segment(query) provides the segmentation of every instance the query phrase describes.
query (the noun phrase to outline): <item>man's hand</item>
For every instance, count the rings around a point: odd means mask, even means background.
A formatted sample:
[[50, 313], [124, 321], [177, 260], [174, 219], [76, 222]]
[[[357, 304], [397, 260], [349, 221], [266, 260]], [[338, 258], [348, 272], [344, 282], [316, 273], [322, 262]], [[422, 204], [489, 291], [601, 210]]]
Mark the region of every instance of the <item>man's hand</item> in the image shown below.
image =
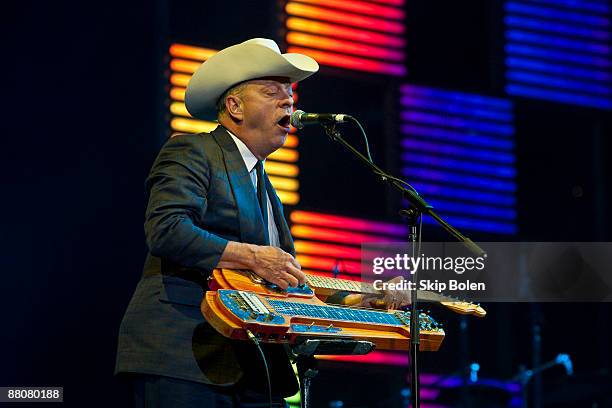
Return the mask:
[[255, 273], [269, 282], [275, 284], [285, 290], [290, 286], [295, 287], [306, 282], [306, 276], [301, 270], [301, 265], [293, 256], [279, 248], [271, 246], [256, 246], [254, 254], [254, 261], [251, 268]]
[[293, 256], [279, 248], [271, 246], [262, 246], [230, 241], [226, 247], [217, 266], [218, 268], [249, 269], [261, 277], [285, 290], [290, 286], [296, 287], [297, 285], [306, 283], [306, 276], [301, 270], [301, 266]]
[[[411, 292], [407, 290], [385, 290], [382, 297], [380, 296], [374, 296], [359, 294], [351, 294], [346, 296], [342, 302], [345, 305], [349, 306], [368, 307], [372, 307], [380, 309], [394, 310], [407, 305], [411, 304]], [[387, 282], [396, 283], [401, 281], [402, 277], [398, 276]]]

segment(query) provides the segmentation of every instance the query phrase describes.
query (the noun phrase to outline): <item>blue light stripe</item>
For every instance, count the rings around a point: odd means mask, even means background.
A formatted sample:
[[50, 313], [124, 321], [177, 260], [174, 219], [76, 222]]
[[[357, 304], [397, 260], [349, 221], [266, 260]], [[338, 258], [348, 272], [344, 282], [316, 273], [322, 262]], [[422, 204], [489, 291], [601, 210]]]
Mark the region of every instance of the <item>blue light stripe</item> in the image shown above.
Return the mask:
[[589, 55], [570, 53], [526, 45], [522, 45], [513, 43], [508, 43], [505, 47], [506, 52], [510, 55], [514, 54], [523, 55], [556, 61], [566, 62], [588, 66], [593, 66], [601, 68], [606, 68], [610, 67], [611, 63], [608, 59]]
[[608, 81], [612, 80], [612, 75], [604, 71], [583, 69], [583, 68], [568, 67], [551, 62], [547, 62], [512, 56], [507, 58], [506, 59], [506, 65], [513, 68], [520, 68], [538, 71], [542, 71], [548, 73], [558, 74], [581, 78], [581, 79], [597, 81]]
[[512, 193], [516, 192], [516, 186], [514, 182], [504, 181], [490, 178], [470, 176], [463, 174], [456, 174], [448, 172], [419, 168], [411, 168], [403, 167], [402, 174], [412, 179], [418, 179], [436, 182], [443, 184], [451, 184], [463, 187], [469, 187], [478, 189], [491, 190], [502, 192]]
[[508, 164], [514, 164], [514, 157], [512, 154], [501, 152], [494, 152], [486, 150], [456, 146], [420, 141], [409, 139], [405, 139], [401, 142], [403, 147], [409, 150], [418, 150], [467, 158], [479, 159], [488, 162], [494, 162]]
[[605, 96], [610, 96], [612, 92], [611, 86], [604, 86], [567, 79], [560, 78], [556, 78], [552, 76], [542, 75], [517, 70], [507, 71], [506, 77], [511, 81], [538, 85], [545, 84], [547, 87], [564, 89], [576, 91], [579, 93], [586, 93], [597, 94]]
[[457, 188], [444, 185], [440, 185], [429, 182], [425, 183], [417, 181], [412, 181], [408, 179], [418, 192], [426, 197], [440, 197], [455, 200], [463, 200], [473, 202], [480, 204], [487, 203], [504, 206], [514, 206], [516, 203], [515, 196], [508, 194], [483, 192], [483, 191], [470, 190], [465, 188]]
[[451, 201], [436, 198], [428, 201], [440, 213], [454, 213], [460, 216], [463, 214], [468, 214], [478, 217], [511, 221], [515, 221], [517, 214], [513, 208], [501, 207], [495, 207], [483, 205], [462, 203], [461, 202]]
[[551, 32], [568, 36], [577, 36], [589, 38], [595, 38], [606, 42], [610, 37], [610, 33], [606, 31], [578, 27], [559, 23], [547, 24], [541, 20], [514, 16], [505, 16], [504, 21], [508, 26], [515, 27], [525, 28], [537, 31]]
[[454, 142], [468, 145], [472, 145], [486, 147], [503, 150], [511, 150], [514, 146], [514, 142], [511, 138], [503, 139], [496, 137], [492, 137], [470, 132], [457, 132], [441, 128], [408, 124], [403, 124], [400, 129], [403, 134], [411, 136], [424, 136], [430, 139], [435, 139]]
[[568, 39], [554, 35], [550, 35], [528, 32], [520, 30], [511, 29], [506, 31], [506, 39], [510, 41], [515, 41], [520, 43], [524, 42], [549, 47], [553, 46], [554, 47], [570, 50], [575, 50], [581, 52], [589, 52], [598, 54], [609, 55], [610, 53], [610, 48], [607, 44], [588, 41], [582, 41], [574, 39]]
[[612, 109], [612, 102], [608, 99], [575, 94], [545, 89], [537, 87], [510, 83], [506, 85], [506, 93], [513, 95], [517, 95], [534, 98], [558, 101], [572, 104], [588, 106], [603, 109]]
[[410, 85], [405, 84], [400, 87], [401, 94], [418, 96], [424, 99], [428, 98], [428, 99], [432, 98], [444, 100], [452, 102], [458, 102], [466, 104], [479, 105], [483, 105], [490, 109], [499, 109], [509, 111], [512, 107], [512, 103], [509, 101], [497, 98], [447, 91], [439, 89], [429, 88], [414, 85], [410, 84]]
[[563, 20], [568, 22], [603, 27], [608, 27], [610, 23], [608, 19], [602, 16], [578, 14], [574, 12], [562, 11], [546, 7], [528, 5], [528, 4], [514, 2], [510, 1], [505, 4], [505, 10], [510, 13], [517, 13], [552, 19]]
[[515, 170], [512, 166], [489, 165], [471, 161], [457, 160], [457, 159], [421, 153], [417, 154], [407, 152], [402, 154], [402, 159], [407, 164], [417, 164], [425, 166], [464, 172], [480, 175], [484, 174], [501, 178], [513, 178], [517, 175]]
[[610, 9], [608, 5], [604, 2], [588, 2], [584, 0], [529, 0], [533, 3], [548, 4], [557, 7], [562, 7], [569, 8], [575, 10], [591, 12], [598, 13], [609, 13]]
[[501, 112], [478, 107], [470, 107], [465, 104], [454, 102], [448, 103], [450, 102], [437, 101], [433, 99], [426, 99], [416, 98], [412, 96], [401, 97], [400, 101], [403, 106], [414, 108], [424, 108], [437, 111], [444, 112], [456, 115], [460, 115], [469, 116], [473, 118], [482, 118], [492, 120], [508, 122], [512, 120], [512, 112]]
[[407, 121], [430, 124], [469, 130], [480, 131], [500, 135], [512, 135], [514, 131], [513, 126], [505, 124], [488, 123], [475, 120], [470, 120], [431, 113], [427, 113], [412, 111], [404, 111], [400, 113], [401, 119]]
[[[518, 232], [518, 228], [513, 224], [500, 222], [488, 221], [478, 219], [474, 219], [462, 216], [461, 217], [455, 216], [443, 216], [444, 219], [458, 229], [480, 231], [503, 234], [515, 234]], [[424, 223], [430, 225], [437, 225], [437, 222], [429, 217], [423, 217]]]

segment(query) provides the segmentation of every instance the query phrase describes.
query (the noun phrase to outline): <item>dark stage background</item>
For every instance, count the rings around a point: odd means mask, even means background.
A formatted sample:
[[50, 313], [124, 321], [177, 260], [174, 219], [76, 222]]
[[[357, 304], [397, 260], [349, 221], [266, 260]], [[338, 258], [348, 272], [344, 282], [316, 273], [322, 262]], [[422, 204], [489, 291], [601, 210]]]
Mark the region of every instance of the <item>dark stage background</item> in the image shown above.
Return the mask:
[[[2, 283], [0, 353], [0, 386], [64, 386], [66, 406], [130, 406], [129, 390], [112, 377], [118, 325], [141, 271], [145, 250], [142, 224], [145, 201], [143, 183], [154, 158], [168, 134], [164, 90], [167, 47], [174, 40], [218, 49], [254, 37], [271, 37], [283, 44], [276, 1], [211, 2], [157, 1], [56, 2], [13, 2], [3, 6], [2, 25], [4, 82], [2, 132], [2, 218], [0, 236]], [[609, 112], [522, 98], [515, 105], [519, 232], [512, 240], [571, 241], [612, 241], [610, 139], [612, 132]], [[534, 319], [542, 324], [542, 361], [550, 360], [562, 351], [571, 354], [576, 374], [568, 383], [560, 368], [545, 376], [545, 390], [564, 390], [568, 394], [554, 406], [591, 406], [590, 401], [602, 401], [599, 384], [610, 384], [611, 308], [609, 304], [491, 304], [485, 320], [464, 320], [467, 327], [461, 332], [459, 317], [442, 313], [448, 335], [440, 352], [423, 356], [422, 370], [450, 375], [469, 361], [479, 361], [483, 377], [506, 379], [517, 373], [520, 364], [532, 365], [531, 327]], [[504, 75], [500, 1], [407, 1], [407, 81], [503, 97]], [[301, 132], [301, 208], [395, 222], [400, 203], [396, 194], [381, 186], [339, 147], [331, 144], [318, 128]], [[394, 80], [382, 76], [358, 74], [327, 67], [300, 86], [300, 108], [306, 111], [338, 111], [353, 114], [367, 126], [374, 157], [382, 167], [397, 170], [394, 106]], [[312, 390], [318, 407], [333, 399], [343, 399], [347, 406], [373, 406], [382, 393], [390, 398], [389, 406], [400, 406], [399, 391], [405, 384], [405, 369], [329, 363]], [[436, 227], [426, 226], [424, 239], [443, 236]], [[474, 240], [503, 239], [499, 236], [470, 233]], [[570, 323], [579, 321], [579, 335], [571, 338]], [[361, 143], [357, 133], [347, 133], [351, 139]]]

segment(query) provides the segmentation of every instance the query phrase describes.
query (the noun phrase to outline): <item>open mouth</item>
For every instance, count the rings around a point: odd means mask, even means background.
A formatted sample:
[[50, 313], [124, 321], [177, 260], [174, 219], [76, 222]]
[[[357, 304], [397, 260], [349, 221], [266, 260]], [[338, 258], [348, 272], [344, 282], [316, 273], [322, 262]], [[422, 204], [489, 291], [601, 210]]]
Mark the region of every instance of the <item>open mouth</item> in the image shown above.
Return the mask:
[[284, 115], [277, 123], [278, 125], [282, 127], [288, 132], [290, 129], [290, 115], [286, 114], [288, 115]]

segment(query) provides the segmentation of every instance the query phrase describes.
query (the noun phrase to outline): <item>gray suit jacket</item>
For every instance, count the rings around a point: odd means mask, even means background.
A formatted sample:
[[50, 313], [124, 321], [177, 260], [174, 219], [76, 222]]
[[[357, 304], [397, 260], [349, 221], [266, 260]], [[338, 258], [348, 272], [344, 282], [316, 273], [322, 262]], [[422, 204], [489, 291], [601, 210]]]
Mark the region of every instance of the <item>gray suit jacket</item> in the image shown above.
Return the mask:
[[[231, 341], [221, 336], [204, 320], [199, 308], [210, 272], [217, 264], [229, 240], [264, 245], [263, 217], [258, 206], [257, 196], [243, 160], [234, 142], [224, 128], [220, 126], [209, 134], [180, 135], [170, 139], [161, 150], [145, 183], [149, 196], [145, 219], [145, 231], [149, 252], [146, 258], [143, 275], [131, 300], [120, 327], [116, 368], [116, 373], [140, 373], [161, 375], [217, 385], [231, 385], [241, 380], [252, 388], [265, 390], [265, 376], [262, 363], [254, 345], [246, 342]], [[273, 391], [277, 395], [290, 395], [298, 389], [283, 346], [266, 346], [265, 350], [272, 374]], [[282, 248], [295, 256], [293, 244], [280, 201], [268, 178], [267, 189], [272, 205]]]

